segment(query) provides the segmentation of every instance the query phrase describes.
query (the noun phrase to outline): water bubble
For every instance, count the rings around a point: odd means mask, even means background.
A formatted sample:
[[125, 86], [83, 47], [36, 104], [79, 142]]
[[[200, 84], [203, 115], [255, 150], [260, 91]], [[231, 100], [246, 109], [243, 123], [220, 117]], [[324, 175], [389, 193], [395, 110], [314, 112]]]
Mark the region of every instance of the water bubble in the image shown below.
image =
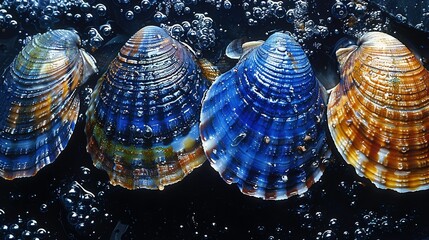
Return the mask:
[[91, 13], [87, 13], [86, 15], [85, 13], [85, 21], [88, 22], [92, 22], [94, 18], [92, 14]]
[[105, 5], [101, 4], [98, 4], [94, 7], [96, 7], [96, 11], [99, 17], [100, 16], [105, 16], [107, 12], [107, 9]]
[[366, 233], [365, 229], [361, 228], [357, 228], [354, 233], [354, 236], [356, 240], [365, 239], [366, 239], [367, 234]]
[[74, 15], [73, 18], [75, 22], [80, 22], [82, 18], [82, 15], [78, 13]]
[[177, 1], [179, 2], [174, 3], [173, 8], [179, 15], [182, 14], [185, 7], [185, 4], [183, 2]]
[[243, 132], [244, 133], [241, 133], [232, 141], [231, 146], [235, 147], [236, 146], [239, 144], [240, 144], [241, 141], [243, 141], [247, 134]]
[[161, 12], [159, 11], [155, 13], [154, 17], [154, 21], [158, 23], [160, 23], [166, 20], [167, 18], [167, 16]]
[[78, 223], [79, 221], [78, 217], [79, 215], [74, 211], [72, 211], [68, 213], [67, 218], [68, 222], [72, 225], [74, 225]]
[[31, 239], [32, 233], [28, 230], [24, 230], [23, 232], [22, 230], [21, 237], [24, 239]]
[[338, 19], [342, 19], [346, 17], [348, 13], [346, 5], [339, 1], [338, 1], [332, 6], [331, 11], [331, 13], [334, 17]]
[[38, 225], [37, 221], [33, 219], [32, 219], [28, 221], [27, 224], [27, 229], [32, 230], [36, 230], [36, 229]]
[[288, 180], [288, 176], [286, 175], [282, 175], [281, 178], [283, 182], [287, 182]]
[[230, 8], [231, 10], [232, 4], [229, 0], [225, 0], [224, 3], [224, 5], [223, 5], [225, 9], [229, 10]]
[[336, 235], [335, 234], [332, 230], [328, 230], [324, 231], [322, 235], [322, 239], [337, 239]]
[[133, 11], [136, 13], [140, 13], [141, 11], [141, 7], [137, 5], [133, 7]]
[[81, 11], [85, 13], [88, 13], [90, 11], [91, 7], [87, 2], [82, 2], [80, 6]]
[[286, 13], [286, 21], [289, 23], [293, 23], [295, 19], [294, 10], [295, 9], [289, 9]]
[[148, 0], [143, 0], [140, 5], [143, 10], [148, 10], [152, 5], [150, 1]]
[[6, 240], [12, 240], [16, 239], [14, 235], [9, 233], [10, 234], [8, 234], [3, 238]]
[[105, 36], [109, 36], [112, 32], [112, 28], [110, 24], [106, 23], [106, 24], [101, 25], [99, 29], [100, 29], [101, 33]]
[[130, 10], [126, 12], [125, 15], [126, 20], [130, 21], [134, 19], [134, 13]]
[[1, 225], [0, 228], [0, 233], [4, 233], [3, 234], [8, 232], [8, 228], [9, 229], [7, 225]]
[[16, 233], [15, 234], [20, 232], [20, 226], [18, 224], [14, 223], [15, 224], [11, 224], [9, 227], [9, 231], [12, 233]]
[[405, 23], [407, 22], [407, 18], [401, 14], [397, 14], [395, 17], [396, 21], [398, 21], [400, 23]]
[[185, 31], [183, 27], [181, 26], [183, 25], [178, 24], [174, 24], [170, 29], [171, 36], [177, 39], [179, 39], [184, 35], [184, 31]]
[[260, 19], [264, 18], [264, 14], [262, 9], [258, 7], [254, 7], [256, 8], [253, 8], [253, 16], [258, 19]]
[[284, 7], [280, 6], [278, 6], [274, 11], [274, 16], [278, 18], [284, 18], [286, 15], [286, 11]]
[[46, 213], [48, 210], [48, 205], [44, 203], [42, 205], [41, 203], [40, 210], [41, 213]]
[[153, 135], [153, 131], [151, 127], [147, 125], [144, 125], [143, 128], [143, 137], [147, 139], [151, 138]]

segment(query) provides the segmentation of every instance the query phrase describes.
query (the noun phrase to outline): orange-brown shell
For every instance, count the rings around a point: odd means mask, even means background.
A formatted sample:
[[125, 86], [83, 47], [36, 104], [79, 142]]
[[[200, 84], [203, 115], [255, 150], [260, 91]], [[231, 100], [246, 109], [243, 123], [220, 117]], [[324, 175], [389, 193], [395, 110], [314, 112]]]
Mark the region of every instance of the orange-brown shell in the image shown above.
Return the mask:
[[415, 191], [429, 188], [429, 150], [428, 146], [429, 134], [429, 73], [422, 65], [412, 52], [398, 40], [391, 36], [380, 32], [370, 32], [360, 38], [358, 45], [338, 50], [337, 56], [340, 63], [341, 83], [333, 90], [328, 103], [328, 122], [330, 131], [336, 146], [340, 153], [347, 162], [355, 167], [357, 173], [368, 178], [379, 188], [387, 188], [402, 192]]

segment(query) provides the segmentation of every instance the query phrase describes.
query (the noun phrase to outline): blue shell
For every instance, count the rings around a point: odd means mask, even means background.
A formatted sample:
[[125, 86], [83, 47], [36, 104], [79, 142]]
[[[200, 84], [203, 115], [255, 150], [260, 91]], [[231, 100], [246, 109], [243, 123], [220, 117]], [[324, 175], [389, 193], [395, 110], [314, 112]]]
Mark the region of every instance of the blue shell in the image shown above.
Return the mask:
[[191, 52], [185, 47], [170, 37], [166, 31], [158, 27], [148, 26], [143, 28], [130, 38], [110, 65], [107, 71], [100, 79], [95, 89], [87, 114], [86, 132], [88, 139], [87, 151], [91, 154], [95, 166], [106, 171], [110, 178], [112, 184], [116, 184], [129, 189], [146, 188], [151, 189], [163, 189], [165, 185], [171, 184], [179, 181], [194, 169], [202, 164], [206, 159], [200, 143], [198, 124], [202, 97], [207, 88], [207, 80], [203, 78]]
[[79, 48], [81, 38], [75, 33], [68, 30], [55, 30], [42, 34], [36, 35], [17, 56], [1, 78], [0, 93], [2, 100], [0, 104], [0, 176], [7, 179], [31, 176], [44, 166], [54, 161], [67, 144], [73, 132], [77, 118], [79, 107], [79, 98], [76, 93], [76, 89], [93, 73], [97, 71], [93, 58], [83, 50]]
[[326, 142], [326, 132], [324, 126], [326, 119], [325, 113], [326, 109], [322, 97], [322, 92], [305, 53], [289, 34], [275, 32], [267, 41], [241, 59], [237, 66], [219, 77], [207, 92], [202, 108], [200, 129], [204, 150], [213, 167], [227, 183], [236, 183], [243, 193], [265, 199], [281, 200], [304, 192], [316, 181], [320, 178], [325, 167], [325, 161], [330, 155]]

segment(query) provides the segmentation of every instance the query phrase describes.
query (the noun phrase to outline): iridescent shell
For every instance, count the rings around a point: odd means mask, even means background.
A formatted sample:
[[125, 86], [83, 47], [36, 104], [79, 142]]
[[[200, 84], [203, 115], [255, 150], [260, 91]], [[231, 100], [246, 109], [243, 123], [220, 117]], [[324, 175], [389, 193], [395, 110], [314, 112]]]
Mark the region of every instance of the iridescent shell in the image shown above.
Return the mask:
[[421, 190], [429, 188], [429, 150], [428, 146], [429, 132], [429, 74], [412, 52], [398, 40], [384, 33], [376, 32], [370, 32], [360, 38], [357, 45], [338, 50], [337, 54], [341, 70], [341, 82], [332, 92], [328, 106], [328, 122], [330, 131], [336, 146], [343, 158], [354, 167], [359, 175], [367, 177], [379, 188], [387, 188], [402, 192]]
[[326, 108], [322, 98], [322, 91], [305, 54], [300, 46], [288, 33], [275, 33], [269, 37], [267, 41], [247, 54], [240, 61], [236, 67], [217, 78], [207, 93], [202, 108], [200, 129], [204, 150], [212, 166], [228, 184], [236, 183], [243, 193], [265, 199], [278, 200], [306, 192], [309, 187], [321, 177], [330, 153], [326, 143], [326, 132], [323, 126], [326, 121], [325, 112]]
[[77, 88], [86, 81], [89, 76], [97, 71], [94, 59], [80, 47], [80, 37], [72, 31], [66, 30], [55, 30], [42, 34], [36, 35], [23, 49], [17, 56], [1, 78], [0, 95], [3, 99], [0, 104], [0, 176], [7, 179], [13, 179], [19, 177], [26, 177], [34, 175], [44, 166], [53, 162], [68, 143], [74, 129], [79, 109], [79, 97], [76, 92]]
[[113, 60], [105, 74], [101, 77], [94, 90], [87, 114], [86, 132], [88, 140], [87, 150], [91, 155], [95, 166], [106, 171], [110, 178], [112, 184], [131, 189], [145, 188], [150, 189], [163, 189], [165, 185], [172, 184], [181, 180], [194, 169], [200, 166], [206, 159], [200, 143], [198, 124], [202, 97], [207, 88], [207, 80], [203, 78], [191, 52], [180, 43], [170, 37], [164, 29], [152, 26], [147, 26], [138, 31], [121, 49], [117, 57]]

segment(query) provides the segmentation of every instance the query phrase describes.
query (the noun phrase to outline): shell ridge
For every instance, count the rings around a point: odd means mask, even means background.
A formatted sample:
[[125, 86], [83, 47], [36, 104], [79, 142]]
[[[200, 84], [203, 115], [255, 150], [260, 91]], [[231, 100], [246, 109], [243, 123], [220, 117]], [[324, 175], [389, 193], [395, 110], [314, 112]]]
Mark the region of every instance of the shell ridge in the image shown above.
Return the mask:
[[145, 27], [133, 35], [130, 39], [121, 49], [117, 58], [113, 60], [106, 73], [101, 77], [93, 94], [87, 113], [87, 122], [85, 130], [88, 138], [87, 150], [91, 154], [95, 166], [106, 171], [112, 184], [117, 184], [130, 189], [142, 188], [155, 189], [163, 189], [165, 185], [172, 184], [179, 181], [205, 161], [204, 153], [200, 144], [198, 122], [200, 109], [199, 104], [207, 86], [190, 52], [184, 49], [182, 45], [169, 37], [165, 30], [157, 27]]
[[[320, 154], [327, 155], [326, 137], [320, 125], [327, 120], [323, 116], [325, 110], [319, 86], [308, 62], [295, 47], [298, 44], [293, 44], [293, 50], [288, 50], [286, 34], [273, 34], [267, 41], [258, 48], [253, 50], [240, 60], [236, 67], [218, 77], [207, 93], [202, 108], [200, 129], [205, 152], [213, 167], [227, 183], [236, 183], [240, 190], [245, 194], [266, 199], [285, 199], [294, 195], [305, 192], [313, 183], [319, 179], [324, 169], [323, 158]], [[300, 64], [296, 70], [292, 67], [293, 71], [276, 70], [284, 64]], [[290, 58], [295, 52], [299, 55], [294, 63], [285, 59]], [[287, 55], [283, 59], [281, 54]]]
[[429, 79], [426, 70], [406, 46], [394, 38], [386, 34], [373, 32], [365, 34], [359, 41], [359, 48], [341, 71], [342, 81], [335, 91], [334, 97], [329, 101], [328, 125], [336, 145], [343, 158], [350, 164], [354, 166], [357, 173], [361, 176], [368, 177], [378, 188], [388, 188], [400, 192], [414, 191], [428, 188], [429, 176], [427, 169], [429, 161], [429, 150], [427, 146], [428, 135], [425, 130], [429, 125], [424, 122], [429, 110], [428, 102], [427, 89]]

